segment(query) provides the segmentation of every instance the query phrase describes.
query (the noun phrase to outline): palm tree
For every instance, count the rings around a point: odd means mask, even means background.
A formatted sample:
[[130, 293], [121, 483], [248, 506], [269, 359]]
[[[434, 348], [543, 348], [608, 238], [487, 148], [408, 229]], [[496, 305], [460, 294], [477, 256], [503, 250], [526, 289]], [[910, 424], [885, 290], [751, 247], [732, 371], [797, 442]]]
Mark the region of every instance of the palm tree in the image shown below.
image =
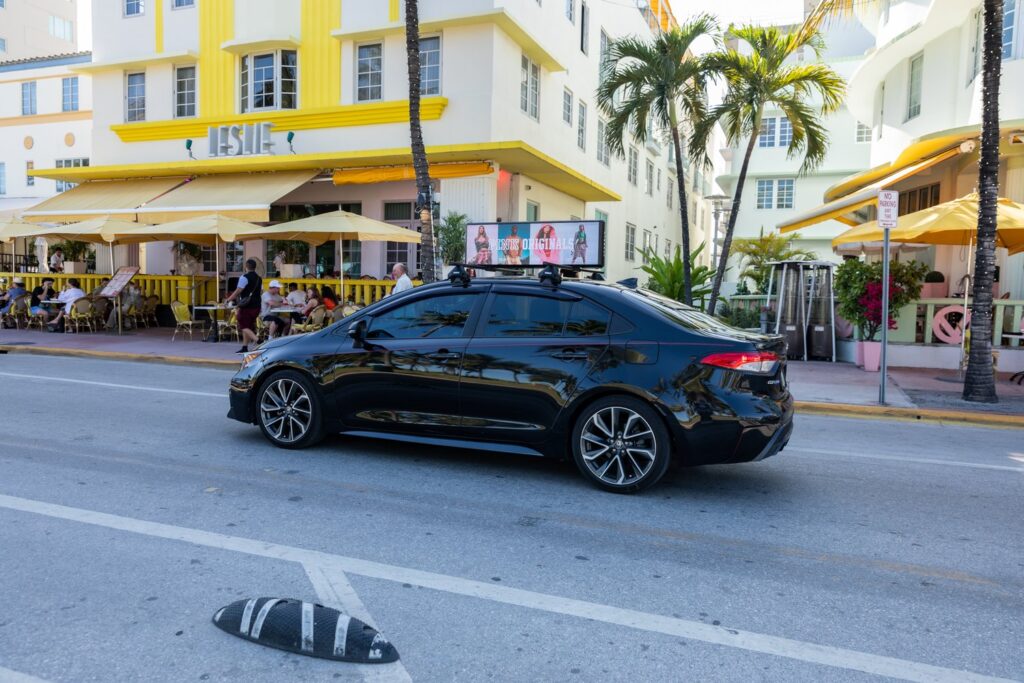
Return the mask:
[[[722, 125], [728, 143], [737, 147], [743, 140], [747, 141], [709, 304], [709, 313], [714, 314], [738, 216], [750, 160], [760, 132], [765, 109], [777, 108], [788, 118], [793, 132], [787, 153], [792, 157], [802, 154], [801, 176], [814, 169], [824, 160], [828, 147], [828, 136], [821, 117], [834, 112], [841, 106], [845, 87], [845, 81], [826, 64], [790, 63], [789, 59], [808, 46], [819, 56], [824, 45], [818, 32], [798, 30], [786, 33], [775, 27], [743, 26], [729, 28], [729, 34], [749, 45], [749, 55], [732, 48], [705, 56], [710, 73], [723, 77], [727, 89], [722, 103], [712, 109], [707, 117], [697, 122], [689, 143], [690, 156], [699, 164], [711, 165], [707, 153], [708, 141], [716, 125]], [[816, 96], [821, 105], [812, 104]]]
[[625, 139], [627, 132], [642, 145], [652, 132], [649, 128], [650, 122], [670, 132], [675, 155], [684, 269], [684, 302], [692, 305], [692, 284], [690, 258], [690, 236], [680, 128], [685, 122], [693, 125], [705, 115], [705, 80], [703, 60], [693, 57], [690, 51], [695, 39], [710, 34], [717, 42], [717, 21], [709, 15], [701, 14], [681, 26], [660, 34], [652, 41], [629, 36], [613, 43], [602, 66], [602, 80], [597, 92], [598, 105], [607, 117], [606, 140], [609, 150], [621, 157], [625, 152]]
[[[983, 0], [983, 60], [982, 64], [983, 104], [978, 186], [980, 195], [977, 244], [971, 315], [971, 344], [962, 397], [968, 401], [994, 403], [998, 401], [992, 360], [993, 300], [992, 291], [995, 269], [995, 262], [1000, 126], [999, 97], [1002, 62], [1002, 26], [1004, 15], [1004, 0]], [[862, 7], [871, 2], [880, 5], [884, 0], [821, 0], [807, 17], [801, 30], [814, 33], [831, 17], [852, 15], [856, 6]]]
[[748, 279], [753, 280], [757, 294], [766, 294], [772, 270], [772, 263], [782, 261], [811, 260], [815, 257], [814, 253], [797, 247], [793, 244], [799, 237], [799, 233], [784, 235], [771, 231], [766, 235], [762, 226], [758, 238], [737, 239], [735, 245], [735, 253], [740, 256], [744, 268], [740, 275], [741, 280]]
[[433, 217], [431, 201], [431, 185], [428, 162], [424, 145], [420, 115], [421, 78], [418, 9], [418, 0], [406, 0], [405, 5], [406, 40], [409, 96], [409, 113], [411, 148], [417, 188], [417, 208], [420, 212], [422, 226], [420, 256], [420, 262], [424, 282], [430, 283], [436, 280], [434, 256]]

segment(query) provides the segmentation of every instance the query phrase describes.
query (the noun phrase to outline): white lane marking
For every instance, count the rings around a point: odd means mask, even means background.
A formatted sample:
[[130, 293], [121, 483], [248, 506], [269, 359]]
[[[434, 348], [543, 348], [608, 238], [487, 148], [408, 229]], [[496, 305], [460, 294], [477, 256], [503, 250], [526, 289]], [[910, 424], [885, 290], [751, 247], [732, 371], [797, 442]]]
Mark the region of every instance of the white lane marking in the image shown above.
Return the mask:
[[930, 458], [923, 458], [886, 454], [863, 453], [814, 448], [807, 448], [787, 446], [783, 453], [795, 453], [811, 455], [821, 455], [880, 460], [915, 463], [916, 464], [931, 464], [978, 469], [1019, 472], [1024, 474], [1024, 467], [1008, 465], [997, 465]]
[[251, 623], [252, 614], [256, 603], [256, 599], [249, 599], [244, 607], [243, 614], [241, 618], [239, 631], [243, 634], [248, 635]]
[[315, 636], [314, 627], [314, 607], [312, 603], [303, 601], [301, 607], [301, 629], [302, 633], [301, 640], [301, 650], [308, 652], [312, 652], [314, 648], [314, 640]]
[[211, 397], [223, 399], [227, 397], [227, 392], [221, 393], [204, 392], [187, 390], [172, 389], [113, 383], [58, 377], [0, 372], [0, 376], [36, 380], [68, 383], [97, 386], [112, 388], [161, 393], [166, 393], [195, 396]]
[[5, 683], [49, 683], [45, 680], [34, 676], [9, 669], [0, 666], [0, 682]]
[[269, 599], [263, 605], [257, 615], [256, 621], [253, 625], [250, 636], [255, 639], [259, 638], [263, 624], [271, 609], [279, 603], [284, 601], [281, 599]]
[[410, 584], [445, 592], [612, 624], [811, 663], [923, 683], [1007, 683], [1011, 680], [875, 654], [736, 629], [521, 589], [286, 545], [149, 521], [0, 494], [0, 507], [55, 518], [263, 557], [323, 567], [328, 575], [337, 571], [390, 581]]
[[[303, 567], [321, 603], [344, 613], [336, 623], [335, 634], [335, 654], [344, 655], [348, 630], [351, 616], [379, 630], [375, 621], [357, 594], [343, 571], [335, 570], [328, 571], [321, 564], [303, 563]], [[401, 660], [392, 663], [378, 664], [355, 665], [364, 680], [373, 683], [411, 683], [412, 679]]]

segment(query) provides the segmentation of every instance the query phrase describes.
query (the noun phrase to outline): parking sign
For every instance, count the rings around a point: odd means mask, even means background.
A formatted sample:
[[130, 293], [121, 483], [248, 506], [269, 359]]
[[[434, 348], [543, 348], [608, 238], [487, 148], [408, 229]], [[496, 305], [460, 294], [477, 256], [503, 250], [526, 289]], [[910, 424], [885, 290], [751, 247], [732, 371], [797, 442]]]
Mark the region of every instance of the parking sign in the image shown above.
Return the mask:
[[898, 203], [899, 192], [890, 190], [881, 190], [878, 196], [878, 216], [877, 222], [880, 228], [894, 229], [897, 225], [898, 211]]

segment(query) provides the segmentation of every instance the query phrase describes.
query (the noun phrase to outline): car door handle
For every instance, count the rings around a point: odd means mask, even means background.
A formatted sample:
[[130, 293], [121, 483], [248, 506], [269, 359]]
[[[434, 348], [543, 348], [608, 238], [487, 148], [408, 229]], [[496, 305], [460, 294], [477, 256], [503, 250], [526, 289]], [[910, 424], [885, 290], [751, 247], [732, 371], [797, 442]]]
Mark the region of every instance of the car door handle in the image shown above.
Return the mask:
[[566, 348], [559, 352], [552, 354], [552, 357], [561, 360], [585, 360], [589, 359], [589, 354], [585, 351], [581, 351], [571, 348]]
[[435, 361], [452, 360], [460, 358], [462, 354], [458, 352], [450, 352], [443, 350], [428, 355], [428, 358]]

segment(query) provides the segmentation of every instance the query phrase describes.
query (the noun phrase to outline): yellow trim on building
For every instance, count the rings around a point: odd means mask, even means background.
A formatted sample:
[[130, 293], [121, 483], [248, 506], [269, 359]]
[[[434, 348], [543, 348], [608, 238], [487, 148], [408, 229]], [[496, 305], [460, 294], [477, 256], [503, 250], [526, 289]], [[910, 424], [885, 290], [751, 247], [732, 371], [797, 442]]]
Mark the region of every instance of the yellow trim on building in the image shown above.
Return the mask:
[[[397, 148], [287, 155], [245, 156], [180, 161], [69, 168], [38, 169], [32, 172], [32, 176], [79, 182], [86, 180], [155, 177], [317, 169], [329, 170], [373, 166], [404, 165], [412, 162], [408, 146]], [[522, 141], [509, 141], [430, 146], [426, 150], [431, 163], [489, 161], [497, 163], [504, 170], [523, 174], [582, 201], [621, 201], [619, 194]]]
[[284, 36], [268, 37], [260, 40], [234, 40], [226, 41], [221, 44], [220, 48], [225, 51], [240, 55], [246, 54], [252, 52], [260, 52], [272, 50], [287, 49], [297, 49], [300, 45], [300, 40], [293, 36], [288, 35]]
[[70, 65], [68, 70], [75, 73], [89, 73], [144, 68], [151, 65], [196, 60], [197, 56], [195, 51], [186, 50], [184, 51], [155, 53], [136, 56], [120, 60], [107, 62], [95, 62]]
[[389, 22], [395, 22], [399, 21], [400, 9], [400, 0], [389, 0]]
[[154, 25], [154, 44], [156, 53], [162, 53], [164, 49], [164, 25], [163, 8], [164, 2], [161, 0], [157, 0], [152, 3], [153, 7]]
[[302, 109], [331, 107], [339, 105], [341, 98], [341, 45], [331, 37], [330, 31], [339, 27], [341, 19], [341, 1], [324, 2], [320, 0], [301, 0], [301, 27], [302, 43], [299, 48], [298, 61], [301, 70], [299, 102]]
[[0, 127], [13, 126], [22, 126], [32, 124], [39, 124], [81, 120], [88, 120], [92, 118], [93, 110], [81, 110], [77, 111], [49, 113], [45, 114], [25, 115], [0, 118]]
[[[408, 100], [333, 106], [314, 109], [284, 110], [251, 113], [243, 115], [232, 115], [117, 124], [109, 127], [124, 142], [143, 142], [207, 137], [209, 126], [230, 125], [270, 121], [279, 129], [292, 131], [408, 122]], [[448, 103], [447, 97], [430, 97], [421, 99], [421, 120], [428, 121], [440, 119]]]
[[[504, 8], [500, 8], [476, 14], [466, 14], [434, 20], [420, 22], [420, 35], [438, 32], [446, 28], [492, 23], [502, 29], [512, 40], [518, 44], [529, 57], [551, 72], [565, 71], [566, 67], [539, 41]], [[332, 31], [332, 36], [339, 40], [358, 42], [404, 32], [404, 24], [396, 26], [382, 26], [378, 28], [351, 32], [343, 29]]]
[[209, 1], [205, 0], [198, 3], [199, 19], [199, 48], [198, 71], [199, 88], [198, 109], [204, 117], [223, 117], [231, 115], [237, 111], [235, 101], [237, 96], [236, 69], [237, 58], [232, 54], [221, 49], [223, 43], [231, 41], [234, 37], [234, 0]]
[[[393, 182], [415, 179], [415, 168], [410, 164], [400, 166], [393, 166], [341, 169], [335, 170], [332, 176], [334, 185], [359, 184], [372, 184], [380, 182]], [[493, 166], [487, 162], [460, 162], [455, 163], [430, 164], [430, 179], [458, 178], [485, 175], [493, 173]]]

